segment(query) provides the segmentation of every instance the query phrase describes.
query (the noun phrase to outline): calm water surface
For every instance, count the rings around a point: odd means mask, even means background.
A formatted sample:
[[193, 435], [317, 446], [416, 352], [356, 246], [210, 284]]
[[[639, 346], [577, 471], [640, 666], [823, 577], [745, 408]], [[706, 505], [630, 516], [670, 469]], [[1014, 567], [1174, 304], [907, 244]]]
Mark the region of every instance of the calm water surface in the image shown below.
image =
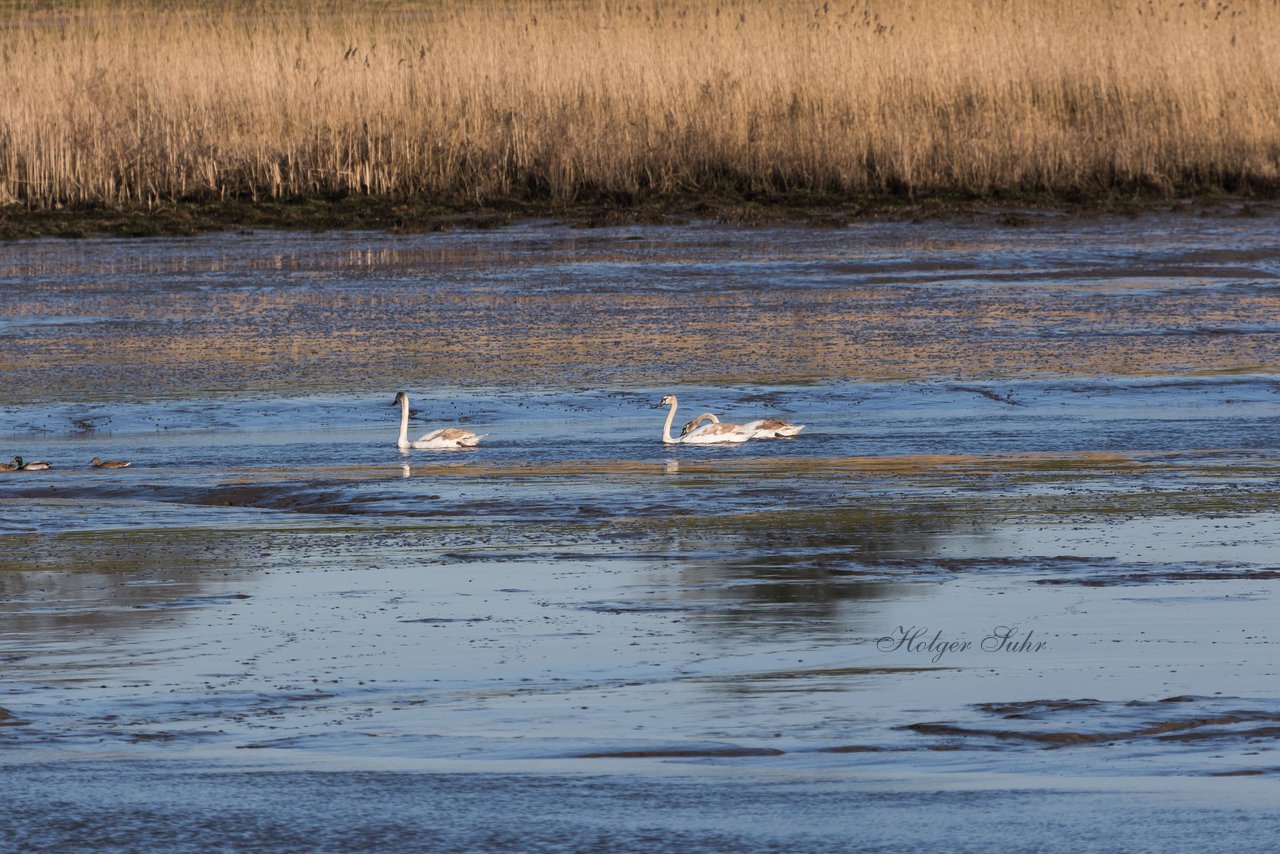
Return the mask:
[[[1237, 850], [1267, 850], [1277, 830], [1280, 716], [1275, 589], [1280, 568], [1280, 223], [1273, 218], [1185, 216], [1131, 220], [1047, 218], [1022, 229], [975, 223], [865, 224], [837, 230], [694, 226], [581, 230], [537, 224], [493, 232], [424, 235], [247, 233], [182, 240], [9, 243], [0, 248], [0, 453], [55, 462], [51, 472], [0, 473], [0, 742], [10, 794], [0, 801], [0, 845], [16, 848], [587, 850], [842, 850], [924, 844], [948, 834], [957, 850], [1211, 847], [1228, 834]], [[722, 447], [664, 447], [654, 401], [678, 394], [678, 424], [707, 409], [735, 422], [776, 415], [808, 426], [798, 438]], [[399, 453], [393, 395], [410, 392], [414, 435], [451, 423], [491, 434], [476, 451]], [[128, 470], [93, 470], [90, 457], [132, 459]]]

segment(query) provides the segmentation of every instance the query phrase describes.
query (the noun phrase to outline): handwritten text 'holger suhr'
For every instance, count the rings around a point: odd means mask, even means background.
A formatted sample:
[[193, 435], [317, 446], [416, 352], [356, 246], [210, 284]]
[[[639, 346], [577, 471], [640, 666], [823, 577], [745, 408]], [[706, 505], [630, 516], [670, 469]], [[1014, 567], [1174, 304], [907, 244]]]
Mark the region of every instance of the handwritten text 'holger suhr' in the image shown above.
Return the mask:
[[966, 652], [976, 649], [986, 653], [1033, 653], [1047, 648], [1047, 641], [1034, 641], [1034, 630], [1029, 630], [1024, 633], [1016, 626], [998, 626], [976, 642], [969, 640], [946, 638], [941, 630], [931, 633], [927, 627], [907, 627], [899, 626], [889, 635], [879, 638], [876, 643], [877, 650], [884, 653], [902, 651], [927, 655], [933, 663], [938, 663], [948, 654]]

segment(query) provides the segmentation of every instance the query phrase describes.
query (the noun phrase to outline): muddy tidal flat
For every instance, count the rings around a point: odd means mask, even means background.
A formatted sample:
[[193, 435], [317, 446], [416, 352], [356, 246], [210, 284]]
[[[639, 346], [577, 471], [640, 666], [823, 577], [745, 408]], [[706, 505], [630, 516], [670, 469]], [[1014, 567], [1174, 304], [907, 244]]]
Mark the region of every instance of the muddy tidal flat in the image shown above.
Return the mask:
[[[1020, 227], [944, 222], [738, 228], [715, 224], [580, 229], [539, 222], [490, 231], [416, 235], [247, 232], [176, 239], [12, 242], [0, 245], [0, 456], [53, 462], [49, 471], [0, 471], [0, 850], [836, 851], [945, 848], [953, 851], [1274, 850], [1280, 812], [1280, 216], [1036, 217]], [[679, 396], [676, 428], [703, 410], [736, 422], [776, 416], [807, 426], [799, 437], [706, 447], [662, 445], [663, 394]], [[397, 390], [411, 396], [411, 437], [451, 424], [488, 435], [476, 450], [399, 452]], [[92, 457], [132, 461], [123, 470], [90, 467]]]

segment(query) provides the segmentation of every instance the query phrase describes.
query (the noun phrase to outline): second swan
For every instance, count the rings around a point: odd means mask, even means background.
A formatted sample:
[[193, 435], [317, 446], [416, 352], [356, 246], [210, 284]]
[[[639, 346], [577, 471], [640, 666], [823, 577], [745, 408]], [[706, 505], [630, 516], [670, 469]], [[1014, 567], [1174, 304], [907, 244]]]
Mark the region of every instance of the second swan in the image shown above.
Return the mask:
[[684, 433], [680, 436], [673, 438], [670, 431], [678, 405], [677, 398], [673, 395], [665, 395], [655, 407], [671, 406], [663, 428], [662, 439], [663, 444], [715, 444], [745, 442], [753, 436], [739, 425], [720, 423], [711, 423]]
[[426, 434], [411, 442], [408, 438], [409, 402], [407, 392], [399, 391], [391, 405], [401, 406], [401, 424], [397, 445], [401, 450], [416, 449], [453, 449], [475, 447], [487, 434], [478, 435], [471, 431], [458, 428], [441, 428]]

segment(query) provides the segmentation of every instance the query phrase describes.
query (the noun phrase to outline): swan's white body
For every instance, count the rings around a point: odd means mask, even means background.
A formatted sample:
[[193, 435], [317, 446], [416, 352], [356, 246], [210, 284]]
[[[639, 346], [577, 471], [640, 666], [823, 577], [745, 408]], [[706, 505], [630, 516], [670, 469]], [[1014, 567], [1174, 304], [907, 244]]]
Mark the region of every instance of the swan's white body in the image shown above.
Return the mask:
[[408, 440], [409, 404], [407, 393], [400, 391], [397, 395], [392, 405], [400, 404], [401, 408], [401, 424], [397, 445], [401, 450], [418, 449], [454, 449], [475, 447], [487, 434], [478, 435], [471, 431], [455, 428], [442, 428], [428, 433], [413, 441]]
[[667, 395], [654, 407], [671, 406], [663, 428], [662, 440], [663, 444], [720, 444], [745, 442], [751, 438], [751, 434], [747, 433], [740, 425], [724, 424], [717, 421], [683, 433], [678, 437], [672, 438], [670, 431], [679, 404], [675, 395]]
[[[805, 425], [795, 425], [781, 419], [769, 418], [752, 421], [740, 426], [740, 430], [748, 434], [749, 438], [758, 439], [783, 438], [795, 436], [804, 429]], [[717, 425], [719, 421], [717, 416], [711, 413], [702, 413], [683, 427], [682, 435], [704, 428], [699, 427], [700, 422], [707, 421]]]

